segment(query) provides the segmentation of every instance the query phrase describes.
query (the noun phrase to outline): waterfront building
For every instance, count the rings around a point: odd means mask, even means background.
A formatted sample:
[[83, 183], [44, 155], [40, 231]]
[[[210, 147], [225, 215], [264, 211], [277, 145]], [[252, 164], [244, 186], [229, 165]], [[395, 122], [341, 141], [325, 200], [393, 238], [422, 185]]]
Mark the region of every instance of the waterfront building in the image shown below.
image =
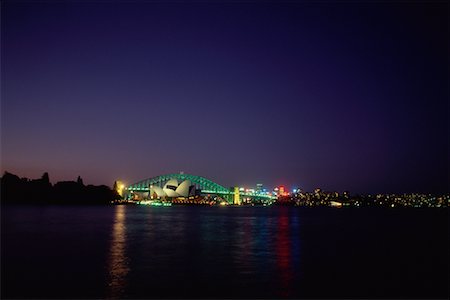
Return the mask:
[[276, 198], [272, 195], [263, 193], [256, 193], [254, 189], [246, 189], [238, 187], [227, 188], [204, 177], [183, 173], [178, 174], [167, 174], [145, 179], [130, 185], [125, 188], [125, 193], [124, 198], [129, 199], [136, 199], [137, 201], [149, 199], [162, 199], [172, 201], [176, 199], [181, 200], [181, 198], [189, 198], [197, 196], [217, 202], [221, 202], [231, 204], [241, 205], [244, 199], [250, 198], [254, 201], [261, 201], [265, 203], [271, 203]]

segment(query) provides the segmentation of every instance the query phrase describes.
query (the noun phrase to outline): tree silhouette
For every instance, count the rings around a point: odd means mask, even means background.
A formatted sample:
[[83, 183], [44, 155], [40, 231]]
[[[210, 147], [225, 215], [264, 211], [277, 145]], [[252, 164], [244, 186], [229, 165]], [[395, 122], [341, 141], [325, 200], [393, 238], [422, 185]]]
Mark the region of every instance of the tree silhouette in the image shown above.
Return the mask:
[[85, 186], [80, 176], [78, 176], [77, 181], [67, 181], [57, 182], [53, 187], [50, 182], [48, 173], [46, 172], [38, 179], [30, 180], [26, 178], [21, 178], [11, 173], [5, 172], [1, 179], [1, 203], [30, 204], [108, 204], [113, 200], [122, 198], [115, 191], [104, 185], [97, 186], [91, 185]]
[[82, 186], [84, 186], [82, 178], [79, 176], [78, 175], [77, 182], [78, 184]]
[[47, 172], [46, 172], [42, 175], [41, 179], [44, 184], [50, 184], [49, 176]]

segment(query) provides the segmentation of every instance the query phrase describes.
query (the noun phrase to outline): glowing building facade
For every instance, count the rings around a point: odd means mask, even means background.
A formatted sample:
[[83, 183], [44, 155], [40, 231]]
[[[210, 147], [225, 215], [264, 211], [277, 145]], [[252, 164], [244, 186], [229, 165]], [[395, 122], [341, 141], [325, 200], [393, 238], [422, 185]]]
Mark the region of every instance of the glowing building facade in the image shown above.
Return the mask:
[[158, 186], [154, 185], [150, 185], [150, 198], [164, 198], [168, 197], [172, 198], [179, 197], [187, 197], [195, 195], [195, 185], [192, 185], [190, 180], [184, 180], [179, 184], [177, 179], [174, 178], [167, 181], [162, 188]]

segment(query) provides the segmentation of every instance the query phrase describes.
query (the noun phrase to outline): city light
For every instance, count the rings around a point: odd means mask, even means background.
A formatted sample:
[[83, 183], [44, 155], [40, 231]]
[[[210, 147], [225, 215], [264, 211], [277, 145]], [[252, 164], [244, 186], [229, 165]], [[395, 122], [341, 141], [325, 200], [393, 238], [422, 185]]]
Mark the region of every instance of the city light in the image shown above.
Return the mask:
[[118, 180], [117, 182], [116, 180], [116, 192], [122, 197], [124, 193], [124, 190], [126, 186], [123, 182]]
[[[316, 188], [308, 193], [297, 186], [290, 191], [286, 190], [285, 185], [274, 187], [269, 193], [260, 182], [254, 187], [241, 187], [237, 186], [228, 188], [224, 187], [205, 178], [188, 174], [167, 174], [144, 180], [128, 186], [120, 181], [116, 182], [117, 191], [122, 193], [123, 199], [113, 203], [135, 203], [144, 205], [163, 206], [169, 206], [173, 204], [212, 205], [257, 205], [266, 206], [275, 204], [280, 205], [305, 206], [309, 207], [324, 206], [340, 208], [345, 207], [360, 207], [375, 206], [391, 208], [404, 207], [447, 207], [449, 202], [449, 196], [445, 195], [417, 194], [388, 194], [366, 195], [352, 195], [347, 191], [340, 192], [334, 191], [325, 191], [320, 188]], [[150, 194], [158, 186], [164, 186], [175, 178], [180, 182], [189, 179], [192, 183], [192, 193], [187, 197], [163, 195]]]

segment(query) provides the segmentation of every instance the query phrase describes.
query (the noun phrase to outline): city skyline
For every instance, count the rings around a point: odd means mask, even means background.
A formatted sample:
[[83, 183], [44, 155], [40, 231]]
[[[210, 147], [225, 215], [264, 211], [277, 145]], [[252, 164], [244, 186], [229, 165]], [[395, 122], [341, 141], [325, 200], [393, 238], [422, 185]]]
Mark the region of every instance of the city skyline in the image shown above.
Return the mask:
[[360, 4], [334, 3], [214, 3], [163, 3], [145, 2], [123, 3], [54, 2], [36, 3], [2, 1], [2, 33], [1, 170], [36, 179], [48, 171], [51, 181], [75, 180], [79, 175], [88, 183], [112, 185], [117, 178], [130, 184], [160, 174], [183, 172], [205, 176], [228, 186], [251, 186], [255, 185], [297, 187], [310, 191], [317, 187], [331, 191], [350, 191], [356, 193], [449, 193], [449, 163], [447, 3]]

